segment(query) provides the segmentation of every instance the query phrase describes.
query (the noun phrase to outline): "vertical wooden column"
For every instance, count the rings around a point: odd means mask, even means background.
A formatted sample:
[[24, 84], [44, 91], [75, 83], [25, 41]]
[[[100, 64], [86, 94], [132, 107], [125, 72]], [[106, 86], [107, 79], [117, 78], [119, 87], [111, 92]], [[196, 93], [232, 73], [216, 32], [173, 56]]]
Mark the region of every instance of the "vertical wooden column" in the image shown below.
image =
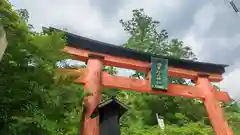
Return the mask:
[[208, 78], [208, 75], [199, 75], [197, 81], [196, 86], [200, 88], [200, 90], [204, 93], [205, 97], [204, 104], [206, 108], [208, 115], [209, 119], [216, 134], [217, 135], [233, 135], [233, 132], [231, 128], [230, 129], [224, 117], [224, 115], [223, 111], [220, 106], [219, 102], [217, 101], [215, 95], [214, 97], [215, 90], [211, 84]]
[[3, 26], [0, 25], [0, 62], [4, 54], [5, 50], [7, 46], [7, 43], [6, 34], [4, 30]]
[[85, 108], [85, 112], [83, 121], [83, 125], [81, 130], [81, 135], [99, 135], [99, 117], [92, 118], [90, 117], [96, 107], [100, 102], [101, 98], [101, 82], [102, 64], [101, 58], [100, 56], [96, 56], [90, 55], [87, 64], [87, 74], [85, 80], [85, 89], [87, 93], [88, 91], [91, 95], [86, 97], [84, 100]]

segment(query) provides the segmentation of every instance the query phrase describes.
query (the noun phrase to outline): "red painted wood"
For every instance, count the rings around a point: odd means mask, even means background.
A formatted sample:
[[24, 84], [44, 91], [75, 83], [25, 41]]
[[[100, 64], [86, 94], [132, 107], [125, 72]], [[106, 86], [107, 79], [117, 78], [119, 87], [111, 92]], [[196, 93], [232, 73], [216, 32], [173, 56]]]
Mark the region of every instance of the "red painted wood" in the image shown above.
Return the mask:
[[209, 81], [207, 77], [198, 77], [197, 84], [196, 86], [200, 89], [197, 90], [203, 91], [204, 95], [205, 95], [204, 104], [206, 108], [208, 115], [209, 119], [211, 122], [213, 128], [216, 134], [217, 135], [233, 135], [233, 132], [231, 128], [230, 129], [224, 117], [224, 115], [223, 111], [220, 106], [218, 101], [217, 100], [215, 96], [215, 90]]
[[[102, 75], [102, 83], [103, 87], [112, 88], [120, 88], [124, 90], [130, 90], [138, 92], [142, 92], [156, 94], [163, 94], [171, 96], [182, 96], [192, 98], [198, 98], [202, 99], [206, 97], [205, 96], [202, 91], [197, 91], [198, 87], [180, 85], [174, 84], [170, 84], [169, 87], [168, 91], [164, 92], [165, 91], [156, 91], [151, 89], [149, 80], [146, 80], [131, 78], [119, 76], [112, 76], [105, 72], [103, 72]], [[78, 79], [74, 82], [78, 83], [83, 84], [85, 83], [85, 77], [87, 70], [86, 68], [82, 68], [78, 69], [61, 69], [62, 72], [74, 74], [78, 74], [79, 75]], [[218, 101], [227, 102], [231, 101], [231, 99], [228, 94], [228, 93], [221, 91], [219, 92], [217, 91], [214, 93]], [[150, 78], [150, 74], [148, 74], [148, 78]]]
[[86, 92], [90, 92], [93, 95], [88, 96], [84, 99], [84, 103], [86, 108], [85, 113], [82, 129], [81, 133], [83, 134], [81, 135], [99, 135], [99, 117], [97, 117], [93, 119], [90, 117], [92, 113], [96, 107], [100, 102], [101, 98], [101, 78], [102, 68], [102, 64], [101, 60], [95, 59], [89, 59], [87, 65], [88, 66], [87, 70], [85, 74], [85, 90]]
[[215, 92], [215, 96], [217, 100], [224, 102], [228, 102], [232, 101], [232, 100], [228, 93], [222, 90], [223, 91], [216, 91], [216, 88], [212, 88], [217, 92]]
[[124, 77], [118, 76], [112, 76], [105, 72], [106, 73], [103, 73], [102, 85], [106, 88], [119, 88], [125, 90], [130, 90], [138, 92], [156, 94], [162, 94], [170, 96], [182, 96], [188, 98], [198, 98], [203, 99], [204, 97], [204, 95], [200, 92], [195, 90], [197, 89], [193, 87], [195, 86], [187, 86], [175, 84], [169, 84], [168, 89], [167, 91], [155, 90], [152, 89], [150, 85], [150, 80], [137, 79], [133, 78]]
[[[63, 52], [65, 52], [69, 54], [74, 55], [76, 59], [83, 61], [85, 61], [88, 59], [88, 55], [90, 54], [94, 54], [104, 56], [104, 60], [103, 61], [104, 65], [106, 65], [118, 67], [140, 71], [147, 72], [149, 71], [151, 67], [151, 63], [147, 62], [140, 61], [132, 59], [118, 57], [104, 54], [93, 52], [88, 51], [86, 50], [78, 49], [66, 46], [63, 50]], [[185, 78], [195, 80], [197, 79], [198, 72], [191, 70], [183, 69], [179, 68], [169, 67], [168, 75], [171, 76], [182, 78]], [[222, 80], [223, 80], [222, 75], [218, 74], [210, 73], [203, 73], [205, 74], [209, 74], [209, 80], [213, 82], [218, 82]]]
[[[224, 118], [223, 112], [219, 104], [218, 100], [223, 101], [230, 101], [230, 98], [226, 92], [217, 92], [215, 88], [213, 88], [210, 82], [218, 82], [223, 79], [221, 74], [201, 73], [194, 71], [179, 68], [169, 67], [168, 75], [173, 77], [186, 78], [191, 79], [197, 82], [196, 86], [188, 86], [173, 84], [169, 84], [169, 87], [167, 91], [156, 91], [151, 89], [149, 80], [143, 80], [131, 78], [115, 76], [112, 76], [104, 72], [102, 74], [102, 62], [105, 64], [106, 65], [119, 67], [141, 71], [148, 72], [151, 67], [151, 63], [124, 58], [103, 54], [88, 51], [69, 47], [65, 47], [63, 51], [70, 54], [74, 55], [78, 59], [82, 61], [87, 61], [89, 54], [94, 54], [104, 56], [104, 59], [101, 63], [101, 61], [97, 59], [89, 59], [87, 71], [83, 71], [80, 69], [74, 71], [82, 74], [80, 76], [75, 82], [85, 84], [86, 91], [91, 92], [93, 95], [85, 98], [84, 102], [86, 106], [86, 110], [84, 120], [83, 129], [81, 133], [84, 135], [99, 135], [99, 118], [97, 117], [91, 120], [90, 116], [95, 108], [99, 104], [101, 96], [101, 83], [104, 87], [111, 88], [120, 88], [126, 90], [131, 90], [139, 92], [145, 92], [155, 94], [165, 94], [171, 96], [181, 96], [191, 98], [199, 98], [203, 100], [210, 120], [212, 124], [213, 128], [217, 135], [233, 135], [233, 131], [228, 125]], [[208, 74], [210, 77], [199, 77], [198, 74]], [[75, 70], [70, 70], [71, 72]]]

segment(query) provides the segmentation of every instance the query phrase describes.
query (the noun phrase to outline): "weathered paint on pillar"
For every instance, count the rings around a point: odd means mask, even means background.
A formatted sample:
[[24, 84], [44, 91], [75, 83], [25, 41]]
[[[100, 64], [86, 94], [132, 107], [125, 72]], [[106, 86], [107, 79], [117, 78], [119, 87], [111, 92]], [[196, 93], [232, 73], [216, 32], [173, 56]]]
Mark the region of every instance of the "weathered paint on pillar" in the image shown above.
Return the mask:
[[211, 84], [209, 80], [207, 75], [199, 75], [198, 79], [197, 80], [196, 86], [200, 88], [200, 90], [204, 93], [205, 97], [204, 104], [206, 108], [208, 115], [209, 119], [216, 134], [217, 135], [233, 135], [233, 131], [232, 130], [228, 125], [226, 120], [225, 120], [223, 111], [221, 108], [219, 103], [214, 95], [215, 91], [215, 90]]
[[99, 117], [92, 118], [90, 117], [94, 110], [100, 102], [101, 98], [101, 76], [102, 66], [102, 62], [100, 59], [96, 58], [89, 58], [88, 62], [87, 63], [87, 74], [85, 80], [85, 90], [86, 92], [90, 92], [92, 94], [84, 99], [85, 109], [84, 119], [81, 133], [83, 133], [80, 135], [99, 135]]

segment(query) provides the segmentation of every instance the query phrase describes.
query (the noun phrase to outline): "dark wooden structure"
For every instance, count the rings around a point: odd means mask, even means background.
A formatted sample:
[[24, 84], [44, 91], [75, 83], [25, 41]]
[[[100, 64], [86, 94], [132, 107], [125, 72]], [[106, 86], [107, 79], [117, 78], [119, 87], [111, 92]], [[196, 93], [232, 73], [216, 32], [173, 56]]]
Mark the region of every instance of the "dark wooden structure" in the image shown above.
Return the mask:
[[[119, 120], [122, 115], [127, 111], [127, 107], [122, 103], [119, 101], [114, 97], [111, 97], [113, 98], [107, 100], [100, 103], [94, 111], [92, 115], [95, 116], [99, 116], [100, 134], [101, 135], [120, 135], [120, 127]], [[93, 116], [92, 118], [94, 118]]]

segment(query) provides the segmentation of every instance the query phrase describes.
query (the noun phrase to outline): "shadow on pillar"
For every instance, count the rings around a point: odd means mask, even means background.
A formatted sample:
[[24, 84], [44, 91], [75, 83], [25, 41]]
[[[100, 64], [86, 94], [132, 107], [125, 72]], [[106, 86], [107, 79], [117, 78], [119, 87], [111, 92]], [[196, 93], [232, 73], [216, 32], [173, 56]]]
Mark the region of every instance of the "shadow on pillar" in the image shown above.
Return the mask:
[[122, 115], [128, 110], [126, 106], [114, 97], [111, 97], [113, 98], [104, 101], [100, 103], [94, 111], [91, 117], [94, 118], [99, 115], [100, 123], [100, 135], [120, 135], [120, 125], [119, 120]]

